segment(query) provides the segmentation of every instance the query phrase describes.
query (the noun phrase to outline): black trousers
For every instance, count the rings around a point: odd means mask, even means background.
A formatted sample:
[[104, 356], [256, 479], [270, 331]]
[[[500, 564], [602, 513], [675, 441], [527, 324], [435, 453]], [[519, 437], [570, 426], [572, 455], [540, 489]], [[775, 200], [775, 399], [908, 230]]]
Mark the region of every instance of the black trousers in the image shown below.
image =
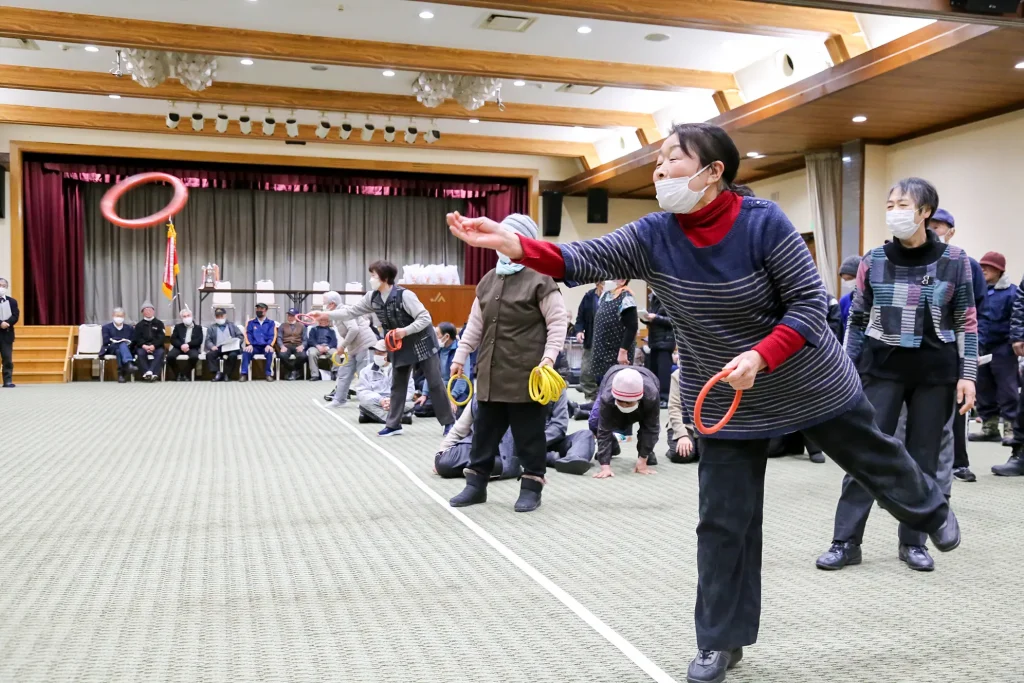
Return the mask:
[[[905, 449], [923, 473], [934, 483], [937, 471], [943, 431], [955, 405], [955, 384], [932, 385], [920, 384], [913, 385], [866, 376], [862, 378], [865, 393], [876, 411], [876, 421], [881, 432], [890, 437], [895, 433], [903, 405], [907, 406]], [[842, 542], [851, 541], [858, 544], [862, 543], [864, 530], [873, 502], [873, 495], [854, 478], [848, 475], [844, 479], [841, 495], [837, 506], [834, 529], [834, 540]], [[902, 545], [925, 546], [927, 535], [902, 522], [899, 528], [899, 540]]]
[[[191, 371], [195, 368], [198, 363], [199, 357], [199, 350], [191, 347], [187, 353], [182, 352], [180, 348], [172, 347], [168, 352], [167, 357], [169, 366], [177, 375], [190, 376]], [[178, 358], [184, 358], [184, 370], [178, 362]]]
[[[758, 636], [761, 602], [762, 529], [765, 473], [769, 446], [769, 439], [733, 440], [702, 438], [699, 469], [699, 521], [697, 529], [698, 584], [695, 617], [698, 649], [727, 650], [755, 643]], [[883, 434], [875, 422], [874, 408], [863, 394], [853, 408], [839, 416], [803, 431], [841, 467], [855, 478], [878, 503], [902, 522], [926, 532], [934, 532], [945, 523], [948, 512], [947, 501], [935, 481], [924, 474], [899, 442]]]
[[662, 402], [668, 402], [672, 370], [672, 350], [658, 350], [652, 348], [646, 362], [646, 367], [658, 377], [660, 385], [660, 398]]
[[[416, 365], [423, 373], [427, 383], [436, 418], [440, 424], [445, 425], [451, 424], [455, 421], [447, 395], [447, 390], [441, 375], [439, 358], [436, 354]], [[396, 429], [401, 427], [401, 420], [405, 412], [405, 405], [408, 391], [410, 375], [415, 366], [393, 367], [391, 401], [387, 422], [389, 428]], [[542, 431], [544, 420], [540, 422]], [[503, 435], [507, 425], [501, 430]]]
[[[159, 346], [154, 349], [153, 354], [150, 354], [140, 347], [136, 351], [136, 365], [139, 369], [140, 375], [150, 372], [156, 376], [160, 375], [164, 360], [165, 354], [165, 347]], [[149, 355], [153, 356], [153, 360], [149, 360]]]
[[[278, 358], [284, 372], [281, 374], [297, 371], [301, 372], [303, 367], [307, 364], [308, 360], [305, 350], [302, 352], [297, 352], [297, 345], [283, 347], [285, 348], [278, 352]], [[294, 353], [294, 358], [291, 357]]]
[[980, 417], [985, 420], [1001, 417], [1012, 424], [1017, 415], [1020, 385], [1019, 381], [1017, 356], [1015, 355], [1009, 342], [1001, 344], [986, 345], [979, 349], [979, 355], [993, 354], [991, 362], [978, 367], [977, 384], [977, 406]]
[[8, 334], [0, 333], [0, 364], [2, 364], [2, 378], [5, 385], [13, 383], [13, 334]]
[[492, 472], [502, 438], [506, 431], [511, 428], [516, 453], [526, 474], [543, 477], [545, 473], [547, 444], [545, 435], [546, 407], [536, 402], [522, 403], [511, 403], [488, 401], [479, 401], [474, 422], [470, 468], [481, 473]]
[[207, 353], [207, 367], [211, 374], [220, 372], [219, 362], [223, 356], [224, 361], [224, 369], [225, 375], [229, 378], [233, 376], [238, 364], [241, 355], [241, 351], [234, 351], [222, 352], [218, 350], [212, 350]]
[[954, 407], [953, 431], [954, 453], [953, 468], [965, 467], [969, 467], [969, 459], [967, 449], [967, 416], [959, 413], [959, 405]]

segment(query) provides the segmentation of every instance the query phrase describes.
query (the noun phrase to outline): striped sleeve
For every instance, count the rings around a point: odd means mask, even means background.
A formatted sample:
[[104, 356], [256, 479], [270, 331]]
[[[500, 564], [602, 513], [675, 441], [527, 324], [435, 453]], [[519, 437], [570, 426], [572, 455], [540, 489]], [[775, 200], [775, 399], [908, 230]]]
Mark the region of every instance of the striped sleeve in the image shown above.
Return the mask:
[[977, 374], [978, 348], [978, 329], [977, 312], [974, 295], [973, 274], [969, 259], [965, 252], [961, 251], [960, 257], [961, 265], [960, 272], [954, 295], [954, 316], [953, 323], [960, 354], [960, 378], [975, 381]]
[[822, 335], [828, 331], [826, 323], [827, 306], [825, 292], [817, 270], [802, 238], [782, 212], [777, 210], [771, 225], [779, 236], [773, 246], [770, 242], [765, 263], [767, 271], [777, 287], [786, 313], [779, 322], [797, 332], [812, 346], [817, 347], [822, 343]]
[[650, 270], [648, 255], [639, 237], [638, 223], [631, 223], [608, 234], [595, 239], [559, 245], [565, 262], [565, 280], [568, 285], [573, 286], [613, 279], [650, 279], [646, 276]]

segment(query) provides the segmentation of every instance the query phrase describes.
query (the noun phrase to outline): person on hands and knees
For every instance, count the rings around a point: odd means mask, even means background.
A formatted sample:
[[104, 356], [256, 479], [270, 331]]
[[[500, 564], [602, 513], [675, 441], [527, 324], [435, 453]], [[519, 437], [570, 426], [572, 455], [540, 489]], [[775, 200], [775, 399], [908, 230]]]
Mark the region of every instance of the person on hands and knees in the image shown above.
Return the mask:
[[[356, 374], [361, 372], [371, 362], [370, 353], [378, 340], [372, 329], [370, 316], [360, 316], [356, 318], [342, 320], [335, 324], [335, 332], [339, 339], [338, 350], [339, 360], [343, 352], [349, 357], [337, 370], [337, 382], [330, 405], [334, 407], [339, 407], [347, 403], [352, 382]], [[328, 314], [343, 305], [342, 296], [337, 292], [332, 291], [323, 294], [325, 310]]]
[[678, 369], [671, 374], [668, 407], [669, 426], [668, 431], [668, 449], [667, 456], [671, 462], [683, 464], [695, 462], [699, 459], [695, 433], [687, 411], [682, 402], [679, 386], [680, 376]]
[[[170, 366], [177, 374], [176, 380], [180, 382], [191, 381], [191, 376], [198, 362], [203, 343], [202, 328], [195, 325], [192, 310], [184, 309], [180, 311], [181, 322], [174, 326], [171, 337], [171, 346], [167, 356]], [[179, 358], [185, 362], [179, 364]]]
[[112, 321], [103, 325], [101, 329], [103, 345], [99, 353], [100, 358], [113, 355], [116, 359], [118, 370], [118, 383], [124, 383], [128, 381], [127, 377], [136, 373], [138, 369], [134, 364], [131, 344], [134, 333], [134, 327], [125, 322], [125, 312], [123, 308], [117, 306], [112, 313]]
[[[493, 249], [532, 269], [574, 285], [604, 280], [643, 279], [657, 294], [673, 324], [680, 352], [680, 388], [683, 402], [691, 413], [698, 394], [710, 377], [728, 368], [727, 386], [745, 392], [735, 414], [717, 433], [701, 436], [695, 623], [698, 652], [687, 671], [687, 683], [721, 683], [758, 637], [761, 607], [762, 523], [769, 438], [801, 429], [899, 520], [928, 533], [938, 549], [949, 552], [960, 544], [959, 525], [936, 481], [923, 473], [900, 442], [881, 434], [853, 364], [826, 325], [826, 292], [804, 241], [778, 206], [734, 184], [741, 154], [724, 129], [706, 122], [674, 125], [659, 153], [653, 177], [662, 212], [651, 214], [597, 239], [556, 244], [506, 232], [489, 219], [448, 215], [450, 232], [472, 246]], [[701, 419], [707, 426], [719, 422], [733, 401], [733, 393], [719, 385], [705, 399]], [[976, 342], [965, 354], [976, 357]]]
[[267, 381], [274, 381], [273, 364], [277, 342], [277, 326], [275, 322], [267, 317], [267, 304], [258, 302], [255, 306], [255, 317], [248, 321], [245, 329], [244, 348], [240, 381], [244, 382], [248, 380], [249, 366], [255, 355], [264, 355], [265, 377]]
[[310, 381], [318, 381], [322, 379], [320, 373], [320, 369], [329, 370], [332, 364], [331, 356], [338, 347], [338, 339], [336, 330], [331, 324], [331, 317], [325, 312], [309, 313], [316, 319], [318, 324], [309, 329], [307, 335], [307, 356], [309, 365]]
[[638, 443], [638, 458], [634, 468], [635, 473], [647, 475], [656, 473], [648, 467], [657, 464], [654, 452], [660, 433], [660, 384], [656, 375], [646, 368], [621, 365], [610, 368], [604, 377], [596, 400], [590, 414], [589, 426], [597, 441], [597, 459], [601, 470], [593, 476], [598, 479], [610, 478], [614, 476], [610, 465], [612, 457], [619, 451], [618, 433], [628, 433], [634, 424], [639, 424]]
[[281, 365], [282, 369], [281, 373], [286, 381], [294, 381], [300, 379], [302, 375], [302, 368], [307, 363], [306, 348], [306, 326], [298, 321], [296, 317], [300, 311], [296, 308], [290, 308], [286, 314], [286, 322], [280, 325], [278, 329], [278, 361]]
[[155, 317], [155, 308], [152, 303], [145, 301], [142, 307], [142, 319], [134, 326], [132, 343], [136, 356], [136, 365], [142, 373], [142, 379], [151, 382], [156, 380], [162, 369], [165, 353], [166, 330], [163, 322]]
[[[234, 323], [227, 320], [225, 308], [217, 308], [214, 313], [215, 317], [215, 322], [208, 330], [205, 344], [208, 370], [214, 376], [212, 381], [217, 382], [230, 381], [238, 365], [244, 336], [242, 330]], [[223, 360], [223, 371], [220, 365]]]
[[[1012, 448], [1011, 455], [1006, 463], [994, 466], [990, 469], [997, 476], [1013, 477], [1024, 475], [1024, 391], [1018, 399], [1017, 411], [1013, 423], [1013, 434], [1008, 444]], [[1009, 338], [1016, 358], [1024, 357], [1024, 280], [1022, 280], [1016, 292], [1012, 309]]]
[[[377, 340], [373, 346], [373, 364], [361, 370], [356, 388], [356, 395], [359, 407], [359, 423], [368, 423], [385, 424], [389, 418], [394, 394], [393, 385], [394, 375], [384, 340]], [[401, 424], [412, 424], [412, 409], [411, 404], [404, 412], [401, 418]], [[412, 379], [406, 377], [406, 401], [411, 400], [413, 389]]]
[[[632, 292], [628, 287], [629, 279], [607, 280], [603, 288], [604, 293], [599, 301], [594, 324], [594, 344], [592, 353], [591, 368], [595, 381], [601, 382], [610, 368], [616, 365], [632, 365], [636, 347], [636, 340], [639, 324], [636, 302]], [[587, 412], [593, 406], [585, 404], [580, 407]]]

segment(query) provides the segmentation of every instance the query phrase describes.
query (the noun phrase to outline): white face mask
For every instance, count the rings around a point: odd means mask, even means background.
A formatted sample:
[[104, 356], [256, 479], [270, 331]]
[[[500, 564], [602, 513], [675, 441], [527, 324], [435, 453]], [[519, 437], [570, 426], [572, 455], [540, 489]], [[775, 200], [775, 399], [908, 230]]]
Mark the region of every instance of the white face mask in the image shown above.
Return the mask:
[[118, 316], [117, 317], [113, 317], [113, 321], [116, 325], [121, 326], [124, 322], [124, 317]]
[[616, 401], [616, 407], [623, 413], [628, 414], [636, 411], [639, 407], [639, 402], [629, 407], [624, 407]]
[[222, 325], [226, 324], [226, 318], [218, 318], [217, 317], [216, 322], [218, 325]]
[[893, 209], [886, 212], [886, 224], [896, 239], [906, 239], [915, 234], [919, 226], [915, 219], [915, 211], [911, 209]]
[[193, 318], [190, 316], [186, 317], [182, 317], [182, 323], [187, 326], [191, 327], [193, 323]]
[[618, 282], [614, 280], [609, 280], [604, 282], [604, 293], [612, 293], [616, 290], [618, 286]]
[[143, 319], [148, 322], [154, 320], [154, 316], [152, 315], [144, 315]]
[[689, 186], [690, 181], [705, 171], [710, 165], [700, 169], [694, 176], [678, 178], [667, 178], [655, 182], [657, 198], [661, 208], [665, 211], [677, 214], [684, 214], [689, 213], [705, 194], [707, 187], [699, 191], [692, 190]]
[[8, 290], [7, 287], [0, 287], [0, 297], [4, 297], [8, 294]]
[[844, 295], [853, 291], [856, 287], [856, 280], [843, 280], [841, 283], [841, 291]]
[[387, 355], [375, 355], [375, 363], [379, 368], [383, 368], [388, 367], [389, 363]]
[[369, 280], [369, 284], [371, 291], [376, 291], [380, 289], [381, 285], [381, 280], [375, 276], [371, 276]]

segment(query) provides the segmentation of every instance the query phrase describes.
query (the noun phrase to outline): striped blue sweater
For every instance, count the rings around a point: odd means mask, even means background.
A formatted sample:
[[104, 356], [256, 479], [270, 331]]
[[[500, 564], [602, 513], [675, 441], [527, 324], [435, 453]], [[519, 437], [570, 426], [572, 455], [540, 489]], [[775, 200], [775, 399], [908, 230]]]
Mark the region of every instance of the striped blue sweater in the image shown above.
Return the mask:
[[[680, 351], [680, 385], [683, 402], [692, 415], [694, 401], [705, 382], [736, 356], [751, 349], [781, 323], [799, 332], [808, 343], [772, 373], [760, 373], [753, 389], [745, 392], [737, 413], [725, 428], [710, 438], [751, 439], [778, 436], [824, 422], [850, 409], [861, 394], [861, 383], [855, 369], [826, 323], [827, 296], [808, 250], [784, 213], [771, 201], [746, 197], [733, 227], [718, 244], [699, 249], [684, 235], [672, 213], [654, 213], [595, 240], [559, 245], [566, 266], [565, 281], [571, 285], [625, 278], [645, 280], [662, 302], [671, 319]], [[720, 420], [732, 401], [733, 391], [723, 382], [710, 393], [703, 406], [702, 421], [708, 426]]]

